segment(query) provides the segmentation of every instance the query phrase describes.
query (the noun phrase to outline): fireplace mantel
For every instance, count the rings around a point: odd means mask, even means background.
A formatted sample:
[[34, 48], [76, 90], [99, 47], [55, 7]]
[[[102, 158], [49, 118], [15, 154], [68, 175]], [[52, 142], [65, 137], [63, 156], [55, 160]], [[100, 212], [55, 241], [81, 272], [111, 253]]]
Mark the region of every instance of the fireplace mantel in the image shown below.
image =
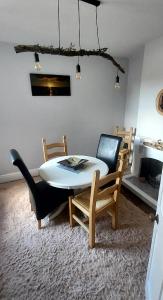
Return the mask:
[[143, 144], [143, 142], [140, 137], [135, 137], [134, 147], [133, 152], [133, 161], [131, 169], [131, 174], [127, 175], [124, 176], [123, 181], [123, 185], [124, 185], [143, 200], [145, 202], [155, 209], [157, 205], [157, 199], [155, 199], [141, 189], [141, 183], [139, 188], [137, 184], [136, 186], [131, 179], [131, 178], [136, 177], [138, 178], [140, 173], [140, 169], [141, 161], [142, 158], [152, 158], [160, 161], [163, 162], [163, 151]]

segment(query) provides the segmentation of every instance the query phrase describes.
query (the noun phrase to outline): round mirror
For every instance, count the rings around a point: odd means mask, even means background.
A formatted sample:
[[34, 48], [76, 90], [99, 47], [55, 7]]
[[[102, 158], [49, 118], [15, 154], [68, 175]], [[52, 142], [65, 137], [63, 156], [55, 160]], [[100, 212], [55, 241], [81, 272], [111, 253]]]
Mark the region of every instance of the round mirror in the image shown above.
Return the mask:
[[163, 115], [163, 88], [158, 94], [156, 100], [156, 107], [158, 112]]

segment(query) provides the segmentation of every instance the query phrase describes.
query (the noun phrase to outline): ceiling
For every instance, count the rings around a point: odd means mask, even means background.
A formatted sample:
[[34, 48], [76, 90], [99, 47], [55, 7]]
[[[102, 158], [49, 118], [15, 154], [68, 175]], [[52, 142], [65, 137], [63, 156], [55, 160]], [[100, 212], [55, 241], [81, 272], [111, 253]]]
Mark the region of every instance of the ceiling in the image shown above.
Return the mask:
[[[98, 14], [99, 32], [101, 47], [108, 47], [112, 56], [127, 57], [132, 54], [135, 50], [149, 41], [163, 34], [163, 0], [102, 0], [101, 4], [98, 8]], [[37, 44], [49, 46], [50, 45], [58, 46], [57, 8], [57, 0], [30, 0], [26, 1], [20, 0], [0, 0], [0, 41], [21, 44]], [[78, 44], [78, 27], [77, 0], [60, 0], [61, 43], [61, 46], [69, 47], [71, 41], [77, 48]], [[86, 49], [93, 48], [98, 48], [95, 23], [95, 6], [80, 1], [81, 29], [81, 47]]]

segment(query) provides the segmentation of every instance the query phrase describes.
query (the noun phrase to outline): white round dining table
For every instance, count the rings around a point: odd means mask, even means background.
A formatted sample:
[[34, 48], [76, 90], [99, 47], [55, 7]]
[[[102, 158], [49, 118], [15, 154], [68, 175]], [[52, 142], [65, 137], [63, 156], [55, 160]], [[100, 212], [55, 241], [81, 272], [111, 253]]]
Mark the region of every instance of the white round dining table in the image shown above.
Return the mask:
[[[39, 170], [39, 174], [42, 179], [46, 181], [49, 185], [60, 188], [69, 189], [76, 189], [85, 188], [91, 185], [94, 171], [96, 170], [100, 170], [100, 177], [104, 176], [108, 173], [109, 169], [106, 163], [94, 157], [79, 155], [68, 155], [70, 156], [65, 156], [59, 157], [49, 160], [40, 166]], [[84, 164], [84, 168], [77, 170], [69, 170], [62, 167], [59, 163], [59, 161], [70, 158], [71, 157], [75, 157], [81, 159], [87, 159], [88, 161]]]

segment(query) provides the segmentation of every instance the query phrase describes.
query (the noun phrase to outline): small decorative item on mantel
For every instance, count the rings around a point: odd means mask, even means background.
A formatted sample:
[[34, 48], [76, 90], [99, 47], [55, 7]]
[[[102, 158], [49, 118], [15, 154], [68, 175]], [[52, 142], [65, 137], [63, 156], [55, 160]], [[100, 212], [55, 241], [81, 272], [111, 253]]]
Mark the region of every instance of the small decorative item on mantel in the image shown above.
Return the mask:
[[160, 139], [158, 140], [157, 141], [155, 144], [156, 149], [161, 150], [163, 151], [163, 141]]
[[163, 141], [160, 139], [156, 141], [155, 139], [155, 141], [149, 138], [145, 138], [143, 141], [143, 145], [154, 148], [158, 150], [159, 150], [163, 151]]
[[144, 138], [143, 141], [143, 145], [150, 147], [153, 147], [154, 149], [155, 145], [155, 141], [153, 139], [149, 138]]
[[156, 108], [159, 114], [160, 113], [162, 116], [163, 114], [163, 88], [158, 94], [156, 100]]

